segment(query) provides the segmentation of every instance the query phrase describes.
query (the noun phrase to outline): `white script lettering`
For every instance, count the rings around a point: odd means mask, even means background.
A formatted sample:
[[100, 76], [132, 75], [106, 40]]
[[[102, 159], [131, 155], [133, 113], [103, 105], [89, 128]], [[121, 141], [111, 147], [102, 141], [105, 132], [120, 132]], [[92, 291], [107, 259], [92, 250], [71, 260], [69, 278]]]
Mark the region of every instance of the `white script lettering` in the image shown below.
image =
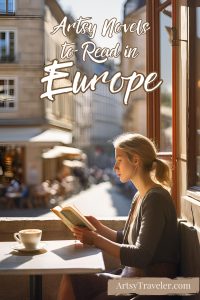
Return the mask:
[[[85, 92], [89, 89], [93, 91], [96, 90], [96, 86], [99, 81], [105, 84], [109, 84], [109, 88], [110, 92], [114, 94], [120, 92], [126, 86], [123, 101], [126, 106], [131, 92], [135, 91], [143, 86], [145, 91], [152, 91], [159, 87], [162, 83], [161, 79], [156, 85], [151, 88], [147, 87], [151, 84], [157, 79], [157, 73], [150, 73], [145, 77], [142, 73], [133, 72], [131, 76], [126, 77], [122, 76], [120, 72], [118, 72], [109, 80], [109, 73], [107, 70], [100, 75], [94, 74], [92, 78], [88, 79], [89, 78], [85, 75], [81, 78], [81, 72], [76, 72], [71, 85], [65, 88], [53, 89], [53, 84], [54, 80], [69, 77], [69, 72], [58, 72], [57, 69], [72, 67], [74, 65], [73, 62], [58, 63], [55, 59], [52, 64], [44, 68], [44, 71], [49, 74], [41, 79], [42, 84], [43, 83], [47, 82], [46, 87], [46, 92], [41, 95], [40, 98], [47, 98], [52, 101], [54, 100], [53, 95], [72, 92], [76, 94], [79, 92]], [[119, 88], [115, 90], [115, 85], [120, 78], [121, 84]]]

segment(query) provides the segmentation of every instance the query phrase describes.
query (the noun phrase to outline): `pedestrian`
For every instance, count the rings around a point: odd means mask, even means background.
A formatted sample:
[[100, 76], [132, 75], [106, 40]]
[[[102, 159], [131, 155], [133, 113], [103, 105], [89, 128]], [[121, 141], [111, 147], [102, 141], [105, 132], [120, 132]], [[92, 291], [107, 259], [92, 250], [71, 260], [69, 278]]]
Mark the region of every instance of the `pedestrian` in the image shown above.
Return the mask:
[[115, 150], [115, 161], [114, 169], [121, 182], [125, 183], [130, 179], [138, 191], [134, 197], [127, 221], [123, 231], [115, 231], [109, 228], [104, 225], [94, 217], [88, 217], [88, 220], [96, 227], [96, 231], [90, 231], [86, 229], [78, 227], [74, 227], [74, 236], [84, 244], [93, 245], [114, 257], [119, 258], [123, 267], [119, 270], [110, 273], [106, 273], [86, 275], [64, 275], [62, 279], [59, 291], [58, 300], [64, 300], [81, 299], [88, 300], [92, 299], [99, 300], [114, 299], [118, 300], [125, 299], [165, 299], [164, 296], [149, 297], [133, 295], [131, 296], [107, 296], [107, 287], [108, 279], [117, 278], [150, 277], [167, 277], [172, 278], [176, 277], [178, 259], [177, 230], [177, 218], [175, 209], [172, 199], [168, 190], [170, 186], [170, 169], [167, 163], [157, 157], [156, 148], [151, 140], [139, 134], [129, 133], [118, 136], [113, 143]]

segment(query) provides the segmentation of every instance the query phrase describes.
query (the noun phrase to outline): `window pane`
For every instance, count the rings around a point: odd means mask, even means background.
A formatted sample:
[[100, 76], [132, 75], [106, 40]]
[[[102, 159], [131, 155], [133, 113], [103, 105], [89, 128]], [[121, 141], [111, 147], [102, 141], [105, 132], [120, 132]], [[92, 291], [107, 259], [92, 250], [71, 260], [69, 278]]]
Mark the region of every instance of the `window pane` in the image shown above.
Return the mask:
[[14, 108], [15, 106], [15, 99], [14, 97], [15, 93], [15, 89], [14, 80], [0, 79], [0, 106], [1, 110], [0, 111], [2, 111], [6, 108]]
[[15, 56], [15, 33], [12, 31], [7, 31], [5, 32], [0, 32], [0, 60], [4, 62], [11, 62], [14, 60]]
[[10, 49], [9, 57], [11, 61], [14, 59], [14, 32], [10, 32], [10, 38], [9, 45], [10, 43], [9, 47], [10, 45], [9, 49]]
[[4, 0], [0, 0], [0, 14], [5, 14], [6, 12], [6, 1]]
[[160, 146], [160, 151], [172, 151], [172, 49], [171, 44], [172, 34], [171, 27], [172, 29], [171, 5], [164, 10], [160, 14], [160, 75], [163, 81], [160, 91], [160, 117], [161, 123]]
[[8, 13], [13, 13], [14, 11], [14, 0], [8, 0]]
[[5, 57], [6, 55], [6, 33], [4, 32], [0, 32], [0, 58]]
[[11, 14], [15, 12], [15, 0], [0, 0], [0, 14]]
[[197, 7], [196, 10], [196, 63], [196, 76], [197, 80], [196, 91], [196, 102], [197, 106], [196, 113], [196, 118], [197, 130], [196, 135], [197, 133], [196, 155], [196, 159], [197, 181], [197, 185], [200, 186], [200, 100], [199, 102], [200, 96], [200, 58], [199, 54], [200, 52], [200, 7]]
[[0, 101], [6, 100], [5, 99], [6, 89], [5, 91], [6, 87], [5, 89], [6, 81], [4, 80], [0, 80]]
[[14, 85], [14, 80], [9, 80], [9, 85]]

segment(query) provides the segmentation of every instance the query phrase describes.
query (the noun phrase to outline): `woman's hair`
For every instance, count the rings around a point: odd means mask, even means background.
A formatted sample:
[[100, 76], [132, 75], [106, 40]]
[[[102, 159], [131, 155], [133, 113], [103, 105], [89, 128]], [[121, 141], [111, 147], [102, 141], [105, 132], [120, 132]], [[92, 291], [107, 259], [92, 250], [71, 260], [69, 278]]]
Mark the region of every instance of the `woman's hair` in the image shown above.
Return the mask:
[[157, 153], [156, 148], [154, 144], [151, 140], [144, 136], [140, 134], [132, 133], [126, 133], [117, 137], [113, 142], [114, 147], [122, 149], [127, 155], [130, 160], [131, 160], [134, 153], [139, 155], [141, 159], [143, 166], [144, 170], [150, 173], [154, 171], [155, 180], [165, 186], [171, 186], [171, 172], [169, 167], [167, 163], [163, 160], [157, 158]]

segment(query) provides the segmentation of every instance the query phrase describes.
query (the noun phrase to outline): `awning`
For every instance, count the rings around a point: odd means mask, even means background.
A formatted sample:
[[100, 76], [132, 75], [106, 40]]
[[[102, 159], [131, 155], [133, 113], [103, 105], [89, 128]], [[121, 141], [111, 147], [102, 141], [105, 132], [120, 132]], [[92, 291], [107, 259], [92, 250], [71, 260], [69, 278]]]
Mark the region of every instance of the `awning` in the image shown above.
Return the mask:
[[58, 151], [60, 151], [61, 154], [69, 154], [76, 155], [80, 155], [82, 154], [82, 150], [81, 150], [77, 148], [70, 147], [60, 146], [55, 146], [54, 149]]
[[71, 168], [83, 168], [85, 167], [85, 163], [82, 162], [77, 160], [64, 160], [63, 162], [63, 166], [64, 165]]
[[45, 131], [34, 137], [30, 139], [30, 142], [59, 142], [65, 144], [71, 144], [72, 142], [72, 133], [56, 129], [49, 129]]
[[47, 151], [42, 154], [42, 158], [47, 159], [51, 159], [61, 157], [61, 155], [60, 151], [56, 151], [53, 147], [53, 149], [51, 149]]
[[80, 157], [82, 154], [82, 150], [81, 150], [77, 148], [62, 146], [55, 146], [54, 148], [47, 151], [42, 154], [42, 157], [46, 159], [58, 158], [59, 157], [65, 156]]
[[20, 128], [11, 127], [9, 128], [0, 128], [0, 143], [1, 145], [12, 144], [16, 144], [37, 143], [45, 143], [53, 144], [57, 143], [70, 144], [72, 143], [72, 133], [57, 129], [50, 128], [42, 132], [40, 127]]

